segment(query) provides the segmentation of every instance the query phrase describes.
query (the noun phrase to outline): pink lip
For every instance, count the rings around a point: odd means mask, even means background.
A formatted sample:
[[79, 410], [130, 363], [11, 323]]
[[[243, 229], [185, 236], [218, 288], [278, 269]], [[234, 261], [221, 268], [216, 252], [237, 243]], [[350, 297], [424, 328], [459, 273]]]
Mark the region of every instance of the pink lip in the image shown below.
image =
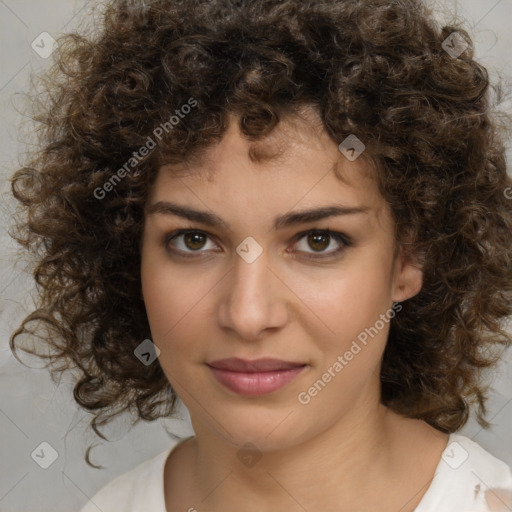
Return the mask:
[[296, 377], [305, 368], [305, 364], [269, 358], [264, 358], [250, 361], [237, 358], [230, 358], [216, 361], [208, 364], [217, 380], [227, 388], [238, 394], [256, 396], [270, 393], [283, 387]]

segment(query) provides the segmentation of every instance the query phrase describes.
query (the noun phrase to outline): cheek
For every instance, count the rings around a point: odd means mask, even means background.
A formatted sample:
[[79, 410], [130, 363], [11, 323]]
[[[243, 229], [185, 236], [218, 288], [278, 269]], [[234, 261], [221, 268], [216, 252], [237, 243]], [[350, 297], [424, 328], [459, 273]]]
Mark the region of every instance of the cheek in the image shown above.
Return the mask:
[[[374, 377], [384, 351], [390, 326], [390, 309], [392, 302], [390, 290], [391, 259], [376, 251], [368, 257], [361, 254], [347, 262], [343, 269], [333, 274], [327, 279], [315, 282], [314, 288], [309, 281], [302, 284], [302, 298], [307, 307], [304, 312], [302, 327], [315, 345], [314, 351], [318, 365], [313, 382], [319, 378], [325, 382], [329, 381], [328, 390], [320, 401], [339, 400], [340, 393], [344, 396], [348, 404]], [[383, 321], [381, 315], [388, 313], [387, 321]]]
[[[324, 279], [306, 280], [300, 285], [299, 297], [317, 319], [327, 332], [344, 338], [356, 336], [364, 328], [374, 324], [381, 314], [389, 308], [391, 303], [390, 284], [389, 274], [384, 263], [365, 265], [363, 260], [360, 264], [348, 266], [342, 271], [334, 272]], [[310, 313], [307, 318], [312, 318]]]
[[325, 422], [329, 422], [350, 408], [369, 387], [378, 384], [378, 370], [386, 344], [390, 322], [381, 320], [381, 316], [389, 311], [389, 299], [388, 276], [383, 273], [354, 270], [350, 273], [342, 274], [321, 293], [310, 297], [305, 303], [311, 302], [311, 309], [322, 322], [309, 323], [306, 319], [302, 329], [309, 329], [308, 336], [313, 342], [315, 346], [311, 353], [316, 355], [315, 361], [316, 367], [314, 372], [301, 388], [298, 398], [300, 404], [306, 404], [304, 413], [312, 417], [323, 417]]
[[141, 264], [141, 274], [142, 288], [147, 315], [154, 343], [161, 350], [160, 359], [163, 366], [168, 366], [184, 358], [193, 358], [195, 349], [198, 345], [197, 341], [204, 337], [204, 332], [207, 318], [209, 314], [206, 310], [209, 293], [215, 293], [215, 283], [203, 273], [199, 272], [184, 272], [165, 264], [148, 254], [143, 256]]

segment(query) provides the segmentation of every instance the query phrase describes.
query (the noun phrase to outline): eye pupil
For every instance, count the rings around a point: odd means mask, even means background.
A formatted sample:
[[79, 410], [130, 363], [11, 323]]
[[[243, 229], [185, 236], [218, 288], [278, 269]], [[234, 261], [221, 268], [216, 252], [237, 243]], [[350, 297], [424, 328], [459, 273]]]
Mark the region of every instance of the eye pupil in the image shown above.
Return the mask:
[[[324, 234], [320, 233], [311, 233], [308, 238], [308, 242], [313, 242], [312, 244], [310, 243], [311, 248], [315, 250], [321, 251], [328, 247], [329, 243], [329, 235]], [[318, 240], [323, 240], [328, 242], [323, 244]], [[316, 247], [314, 246], [318, 244], [316, 243], [320, 243], [320, 247]]]
[[[185, 243], [188, 248], [191, 249], [201, 249], [204, 245], [204, 235], [203, 235], [199, 233], [186, 233], [184, 236]], [[196, 243], [198, 243], [198, 238], [199, 240], [203, 239], [201, 244], [201, 241], [199, 241], [199, 246], [195, 246]]]

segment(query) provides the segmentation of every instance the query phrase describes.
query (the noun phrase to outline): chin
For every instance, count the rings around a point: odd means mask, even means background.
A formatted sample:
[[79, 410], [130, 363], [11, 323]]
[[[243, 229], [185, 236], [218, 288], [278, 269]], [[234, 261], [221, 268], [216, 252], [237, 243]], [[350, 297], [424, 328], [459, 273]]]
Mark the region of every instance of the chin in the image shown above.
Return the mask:
[[[227, 443], [234, 447], [241, 449], [249, 443], [262, 452], [282, 450], [293, 446], [308, 438], [308, 424], [296, 417], [297, 410], [294, 414], [292, 408], [283, 408], [278, 410], [262, 412], [252, 411], [233, 411], [233, 414], [222, 413], [217, 417], [222, 418], [222, 426], [217, 423], [212, 423], [208, 417], [209, 429], [213, 431]], [[226, 431], [221, 427], [225, 425]]]

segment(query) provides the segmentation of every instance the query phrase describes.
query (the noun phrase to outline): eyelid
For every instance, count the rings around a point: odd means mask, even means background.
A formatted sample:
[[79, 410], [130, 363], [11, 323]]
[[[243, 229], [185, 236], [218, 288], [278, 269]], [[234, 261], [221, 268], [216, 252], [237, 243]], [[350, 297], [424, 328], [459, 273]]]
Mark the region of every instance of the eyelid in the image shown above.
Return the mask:
[[[197, 233], [205, 236], [210, 240], [214, 241], [215, 237], [209, 233], [203, 230], [192, 228], [182, 228], [184, 229], [179, 229], [165, 235], [164, 238], [164, 244], [167, 249], [171, 241], [180, 236], [185, 235], [191, 233]], [[186, 252], [179, 249], [168, 249], [175, 254], [177, 253], [181, 256], [186, 257], [198, 258], [194, 254], [199, 255], [207, 251], [202, 250]]]
[[[340, 248], [326, 252], [310, 253], [302, 251], [298, 251], [301, 259], [320, 260], [326, 260], [334, 258], [349, 247], [354, 245], [353, 239], [349, 236], [342, 232], [332, 230], [328, 228], [311, 228], [295, 234], [292, 240], [293, 247], [303, 238], [307, 235], [314, 233], [329, 236], [341, 245]], [[180, 236], [191, 233], [197, 233], [205, 236], [215, 242], [215, 236], [203, 230], [194, 228], [181, 228], [165, 235], [164, 240], [164, 244], [168, 251], [178, 255], [178, 257], [198, 259], [202, 257], [201, 254], [211, 252], [201, 250], [188, 252], [177, 249], [170, 249], [168, 248], [171, 241]], [[296, 251], [286, 251], [294, 253]]]
[[301, 259], [314, 260], [320, 261], [325, 260], [327, 261], [336, 258], [348, 248], [353, 246], [354, 242], [352, 238], [342, 232], [332, 230], [328, 228], [312, 228], [296, 234], [293, 239], [293, 244], [294, 246], [303, 238], [307, 235], [313, 233], [329, 236], [341, 245], [339, 248], [326, 252], [315, 253], [315, 252], [299, 252]]

